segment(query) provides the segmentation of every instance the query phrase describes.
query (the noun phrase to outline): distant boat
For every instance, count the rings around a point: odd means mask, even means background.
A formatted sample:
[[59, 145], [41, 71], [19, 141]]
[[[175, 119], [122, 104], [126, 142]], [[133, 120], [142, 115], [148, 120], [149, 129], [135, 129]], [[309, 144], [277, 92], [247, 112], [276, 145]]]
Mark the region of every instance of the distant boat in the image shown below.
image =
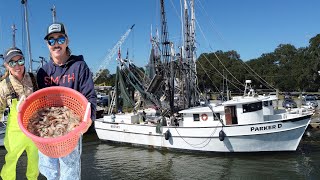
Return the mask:
[[4, 146], [4, 139], [6, 130], [7, 116], [6, 117], [5, 112], [2, 116], [2, 118], [0, 122], [0, 146]]

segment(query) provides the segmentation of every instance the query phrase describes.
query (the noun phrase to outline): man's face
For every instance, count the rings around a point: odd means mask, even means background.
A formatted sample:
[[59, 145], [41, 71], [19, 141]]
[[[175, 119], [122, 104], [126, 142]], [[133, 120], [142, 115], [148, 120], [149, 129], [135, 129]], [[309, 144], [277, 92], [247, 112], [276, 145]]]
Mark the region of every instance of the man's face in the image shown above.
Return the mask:
[[68, 45], [68, 40], [66, 36], [64, 34], [60, 33], [53, 33], [48, 37], [47, 44], [49, 50], [52, 57], [53, 58], [57, 58], [61, 57], [66, 54], [66, 49]]

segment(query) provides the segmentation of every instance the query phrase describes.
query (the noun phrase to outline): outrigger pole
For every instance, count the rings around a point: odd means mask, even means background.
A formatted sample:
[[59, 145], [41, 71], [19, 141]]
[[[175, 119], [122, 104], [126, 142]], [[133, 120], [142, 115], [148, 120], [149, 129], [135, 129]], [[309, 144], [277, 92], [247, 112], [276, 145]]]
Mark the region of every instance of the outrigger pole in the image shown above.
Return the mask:
[[29, 59], [29, 72], [32, 72], [32, 58], [31, 51], [30, 36], [29, 30], [28, 19], [27, 3], [27, 0], [21, 0], [21, 4], [25, 5], [24, 6], [24, 16], [26, 29], [27, 39], [27, 44]]
[[15, 26], [15, 24], [14, 24], [10, 27], [12, 28], [13, 38], [13, 45], [14, 49], [16, 47], [15, 34], [16, 29], [17, 30]]
[[53, 23], [57, 22], [56, 21], [56, 9], [54, 5], [53, 6], [51, 9], [52, 13]]

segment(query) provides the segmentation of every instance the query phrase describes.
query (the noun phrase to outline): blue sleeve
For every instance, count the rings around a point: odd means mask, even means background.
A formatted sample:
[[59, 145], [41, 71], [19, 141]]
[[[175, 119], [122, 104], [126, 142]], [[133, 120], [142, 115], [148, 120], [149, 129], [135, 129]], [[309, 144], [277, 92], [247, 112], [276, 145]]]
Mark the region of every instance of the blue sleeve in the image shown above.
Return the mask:
[[84, 62], [83, 70], [80, 71], [79, 90], [88, 100], [91, 104], [91, 119], [94, 121], [96, 118], [96, 112], [97, 96], [94, 89], [94, 84], [93, 80], [92, 73], [86, 63]]
[[45, 87], [44, 77], [48, 76], [46, 72], [45, 72], [43, 68], [40, 68], [38, 71], [36, 76], [39, 89], [41, 89]]

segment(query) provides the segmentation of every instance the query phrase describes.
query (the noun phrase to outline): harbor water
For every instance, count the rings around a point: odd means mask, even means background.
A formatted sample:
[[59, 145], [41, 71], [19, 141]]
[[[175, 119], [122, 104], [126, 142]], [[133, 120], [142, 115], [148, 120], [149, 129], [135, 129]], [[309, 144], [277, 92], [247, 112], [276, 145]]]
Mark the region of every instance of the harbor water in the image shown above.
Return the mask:
[[[162, 150], [108, 142], [101, 142], [97, 137], [95, 133], [86, 134], [84, 138], [82, 160], [82, 179], [86, 180], [111, 179], [130, 179], [135, 180], [148, 179], [211, 179], [282, 179], [320, 179], [320, 134], [317, 130], [313, 130], [310, 137], [304, 137], [301, 142], [296, 152], [279, 152], [257, 153], [214, 153], [186, 152]], [[17, 179], [25, 179], [26, 163], [26, 156], [24, 153], [17, 164]], [[4, 165], [5, 148], [0, 147], [0, 166]], [[41, 174], [39, 179], [45, 179]]]

